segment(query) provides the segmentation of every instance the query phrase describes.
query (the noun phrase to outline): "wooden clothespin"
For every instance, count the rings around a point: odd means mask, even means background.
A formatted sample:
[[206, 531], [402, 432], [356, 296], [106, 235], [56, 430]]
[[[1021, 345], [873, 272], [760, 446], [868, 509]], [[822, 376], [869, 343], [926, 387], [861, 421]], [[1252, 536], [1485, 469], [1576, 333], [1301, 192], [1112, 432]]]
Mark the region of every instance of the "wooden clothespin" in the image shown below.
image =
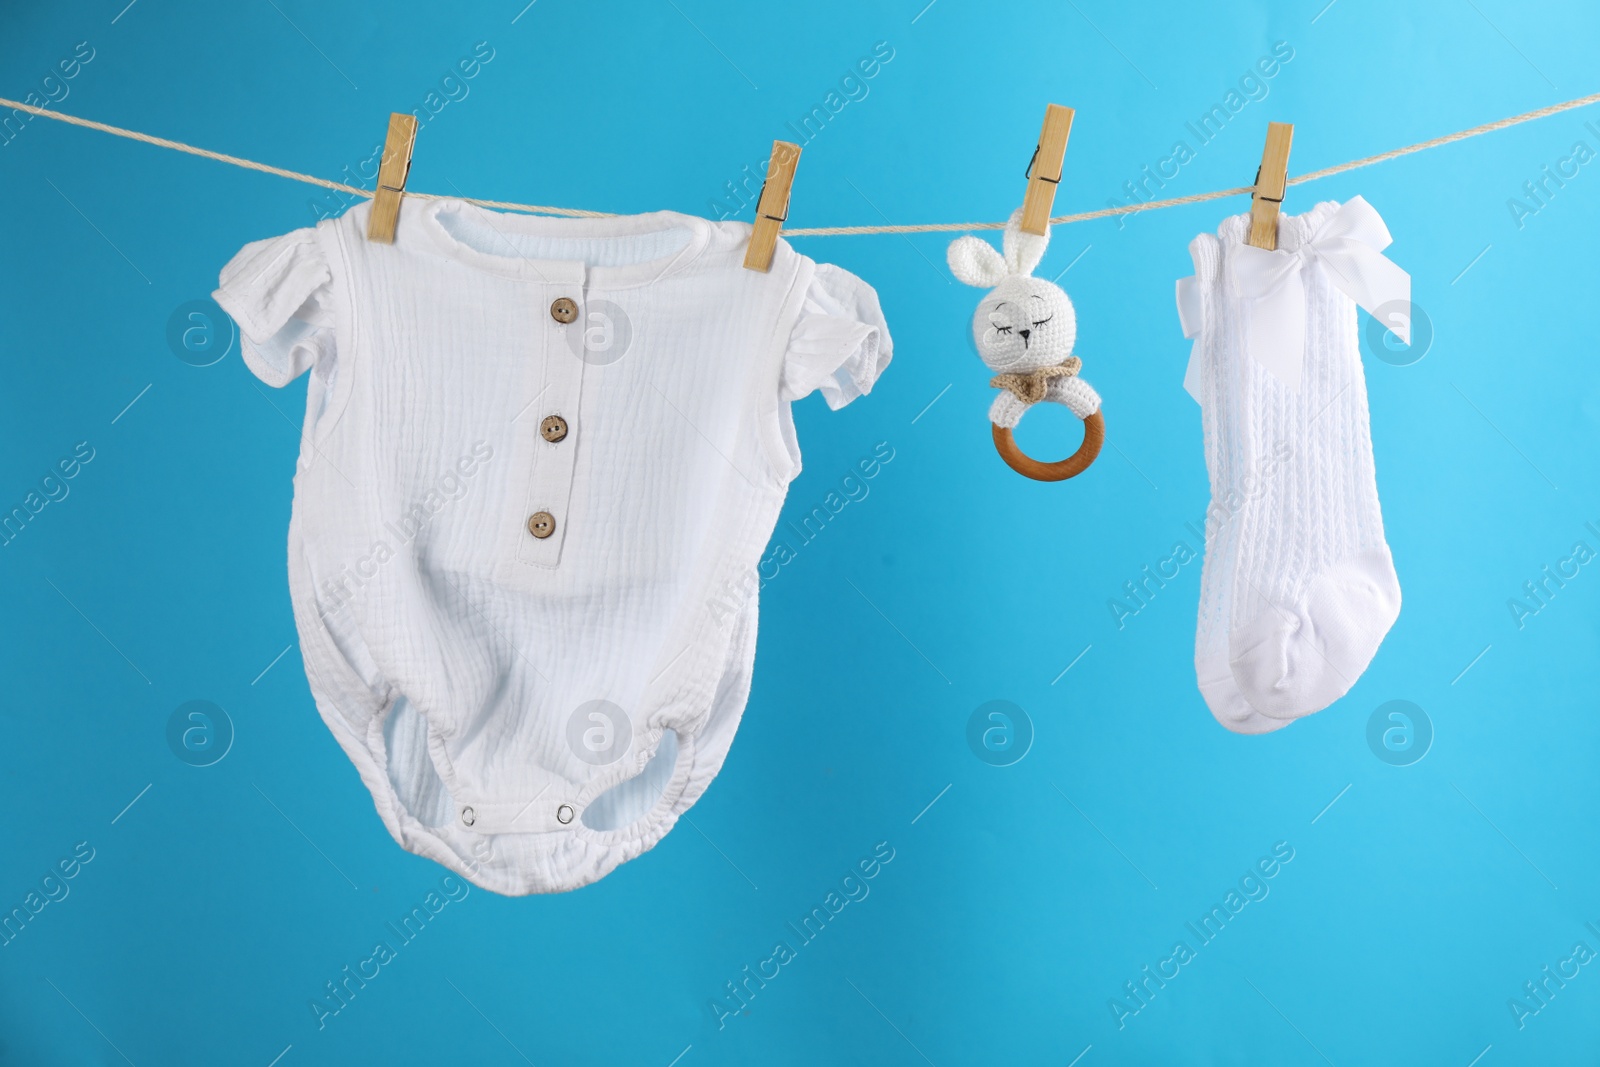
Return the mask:
[[1270, 122], [1262, 160], [1256, 180], [1252, 201], [1248, 244], [1270, 251], [1277, 249], [1279, 212], [1286, 192], [1287, 168], [1293, 133], [1293, 124]]
[[368, 240], [383, 243], [393, 243], [403, 193], [411, 162], [418, 123], [415, 115], [408, 113], [391, 113], [367, 232]]
[[1063, 171], [1063, 162], [1074, 114], [1073, 109], [1049, 103], [1038, 143], [1025, 173], [1028, 179], [1020, 230], [1037, 235], [1046, 235], [1055, 196]]
[[796, 144], [780, 140], [774, 141], [765, 179], [758, 201], [753, 229], [743, 264], [745, 268], [765, 273], [769, 270], [783, 223], [788, 217], [790, 196], [801, 148]]

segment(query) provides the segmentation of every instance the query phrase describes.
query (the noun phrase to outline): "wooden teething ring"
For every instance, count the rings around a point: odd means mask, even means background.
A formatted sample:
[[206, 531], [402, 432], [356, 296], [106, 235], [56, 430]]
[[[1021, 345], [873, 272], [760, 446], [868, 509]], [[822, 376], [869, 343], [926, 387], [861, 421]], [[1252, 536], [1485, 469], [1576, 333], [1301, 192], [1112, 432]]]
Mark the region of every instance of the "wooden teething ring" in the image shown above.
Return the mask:
[[1045, 462], [1034, 459], [1023, 453], [1014, 441], [1011, 429], [991, 424], [995, 447], [1000, 456], [1014, 471], [1031, 479], [1048, 482], [1066, 480], [1083, 472], [1094, 462], [1103, 447], [1105, 432], [1101, 410], [1097, 410], [1084, 421], [1084, 436], [1079, 448], [1070, 457], [1054, 462]]

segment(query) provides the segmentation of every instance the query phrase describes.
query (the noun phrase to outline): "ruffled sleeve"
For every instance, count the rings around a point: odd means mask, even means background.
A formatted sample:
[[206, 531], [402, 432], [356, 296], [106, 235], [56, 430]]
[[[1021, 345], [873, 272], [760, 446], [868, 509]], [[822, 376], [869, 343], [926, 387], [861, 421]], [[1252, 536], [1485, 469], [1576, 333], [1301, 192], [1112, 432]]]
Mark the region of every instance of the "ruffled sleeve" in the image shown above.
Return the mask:
[[246, 366], [262, 381], [274, 387], [282, 387], [316, 364], [325, 377], [336, 352], [336, 322], [333, 307], [331, 273], [314, 229], [304, 228], [276, 238], [249, 243], [223, 269], [213, 298], [237, 322], [242, 336], [241, 349]]
[[781, 396], [791, 402], [820, 389], [829, 407], [836, 410], [870, 390], [892, 357], [892, 342], [874, 290], [857, 276], [831, 264], [818, 264], [815, 270], [789, 341], [782, 374]]

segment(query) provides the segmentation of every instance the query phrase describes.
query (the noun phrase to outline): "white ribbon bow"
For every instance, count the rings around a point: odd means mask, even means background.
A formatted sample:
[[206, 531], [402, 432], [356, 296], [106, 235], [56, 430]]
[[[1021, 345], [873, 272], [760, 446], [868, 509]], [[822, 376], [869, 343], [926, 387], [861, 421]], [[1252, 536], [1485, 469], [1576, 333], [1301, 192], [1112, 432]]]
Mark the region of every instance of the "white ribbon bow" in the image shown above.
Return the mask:
[[1384, 323], [1401, 341], [1410, 344], [1410, 275], [1380, 253], [1393, 241], [1379, 214], [1359, 195], [1341, 205], [1295, 252], [1265, 250], [1243, 243], [1229, 256], [1235, 288], [1242, 298], [1248, 354], [1293, 391], [1299, 391], [1304, 362], [1306, 290], [1301, 274], [1311, 263], [1319, 264], [1334, 285], [1374, 316], [1382, 305], [1396, 301], [1407, 304], [1407, 314], [1390, 316]]
[[1201, 344], [1199, 338], [1202, 322], [1202, 297], [1197, 276], [1189, 276], [1178, 280], [1176, 284], [1176, 299], [1183, 334], [1185, 338], [1194, 340], [1183, 383], [1184, 388], [1197, 403], [1204, 404], [1201, 389]]

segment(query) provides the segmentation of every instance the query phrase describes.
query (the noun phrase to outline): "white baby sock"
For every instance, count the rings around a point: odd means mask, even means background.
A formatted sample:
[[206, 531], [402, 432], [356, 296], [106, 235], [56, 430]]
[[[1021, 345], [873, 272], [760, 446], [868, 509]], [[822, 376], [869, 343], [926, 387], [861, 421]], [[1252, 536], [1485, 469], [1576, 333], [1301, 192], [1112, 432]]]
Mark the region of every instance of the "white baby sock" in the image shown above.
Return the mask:
[[[1207, 417], [1208, 459], [1215, 452], [1224, 471], [1220, 486], [1226, 529], [1217, 542], [1219, 584], [1209, 605], [1202, 599], [1202, 631], [1206, 630], [1205, 610], [1226, 613], [1227, 662], [1243, 703], [1268, 719], [1289, 720], [1323, 709], [1346, 693], [1367, 666], [1399, 612], [1400, 590], [1384, 535], [1375, 481], [1364, 376], [1360, 361], [1355, 303], [1332, 284], [1319, 263], [1306, 264], [1297, 283], [1305, 286], [1304, 357], [1299, 390], [1289, 387], [1248, 353], [1244, 338], [1251, 314], [1234, 288], [1230, 258], [1244, 240], [1248, 216], [1226, 220], [1214, 246], [1222, 261], [1211, 286], [1203, 284], [1205, 250], [1196, 254], [1198, 287], [1218, 298], [1207, 302], [1192, 377], [1212, 376]], [[1279, 249], [1292, 254], [1339, 206], [1323, 203], [1305, 215], [1280, 217]], [[1197, 636], [1197, 670], [1204, 657], [1216, 686], [1215, 614], [1211, 631]], [[1217, 512], [1219, 481], [1213, 477], [1213, 517]], [[1213, 567], [1209, 522], [1207, 568]]]
[[[1196, 277], [1178, 292], [1188, 335], [1197, 338], [1185, 384], [1202, 404], [1212, 499], [1206, 520], [1206, 554], [1195, 648], [1195, 670], [1210, 711], [1228, 729], [1255, 734], [1319, 710], [1345, 694], [1360, 676], [1400, 611], [1400, 587], [1382, 530], [1354, 302], [1334, 286], [1318, 262], [1307, 262], [1297, 283], [1307, 291], [1300, 389], [1294, 391], [1247, 352], [1245, 315], [1229, 267], [1248, 230], [1248, 215], [1225, 220], [1215, 239], [1203, 234], [1190, 246]], [[1278, 223], [1278, 249], [1293, 254], [1339, 207], [1325, 202], [1302, 216], [1283, 216]]]

